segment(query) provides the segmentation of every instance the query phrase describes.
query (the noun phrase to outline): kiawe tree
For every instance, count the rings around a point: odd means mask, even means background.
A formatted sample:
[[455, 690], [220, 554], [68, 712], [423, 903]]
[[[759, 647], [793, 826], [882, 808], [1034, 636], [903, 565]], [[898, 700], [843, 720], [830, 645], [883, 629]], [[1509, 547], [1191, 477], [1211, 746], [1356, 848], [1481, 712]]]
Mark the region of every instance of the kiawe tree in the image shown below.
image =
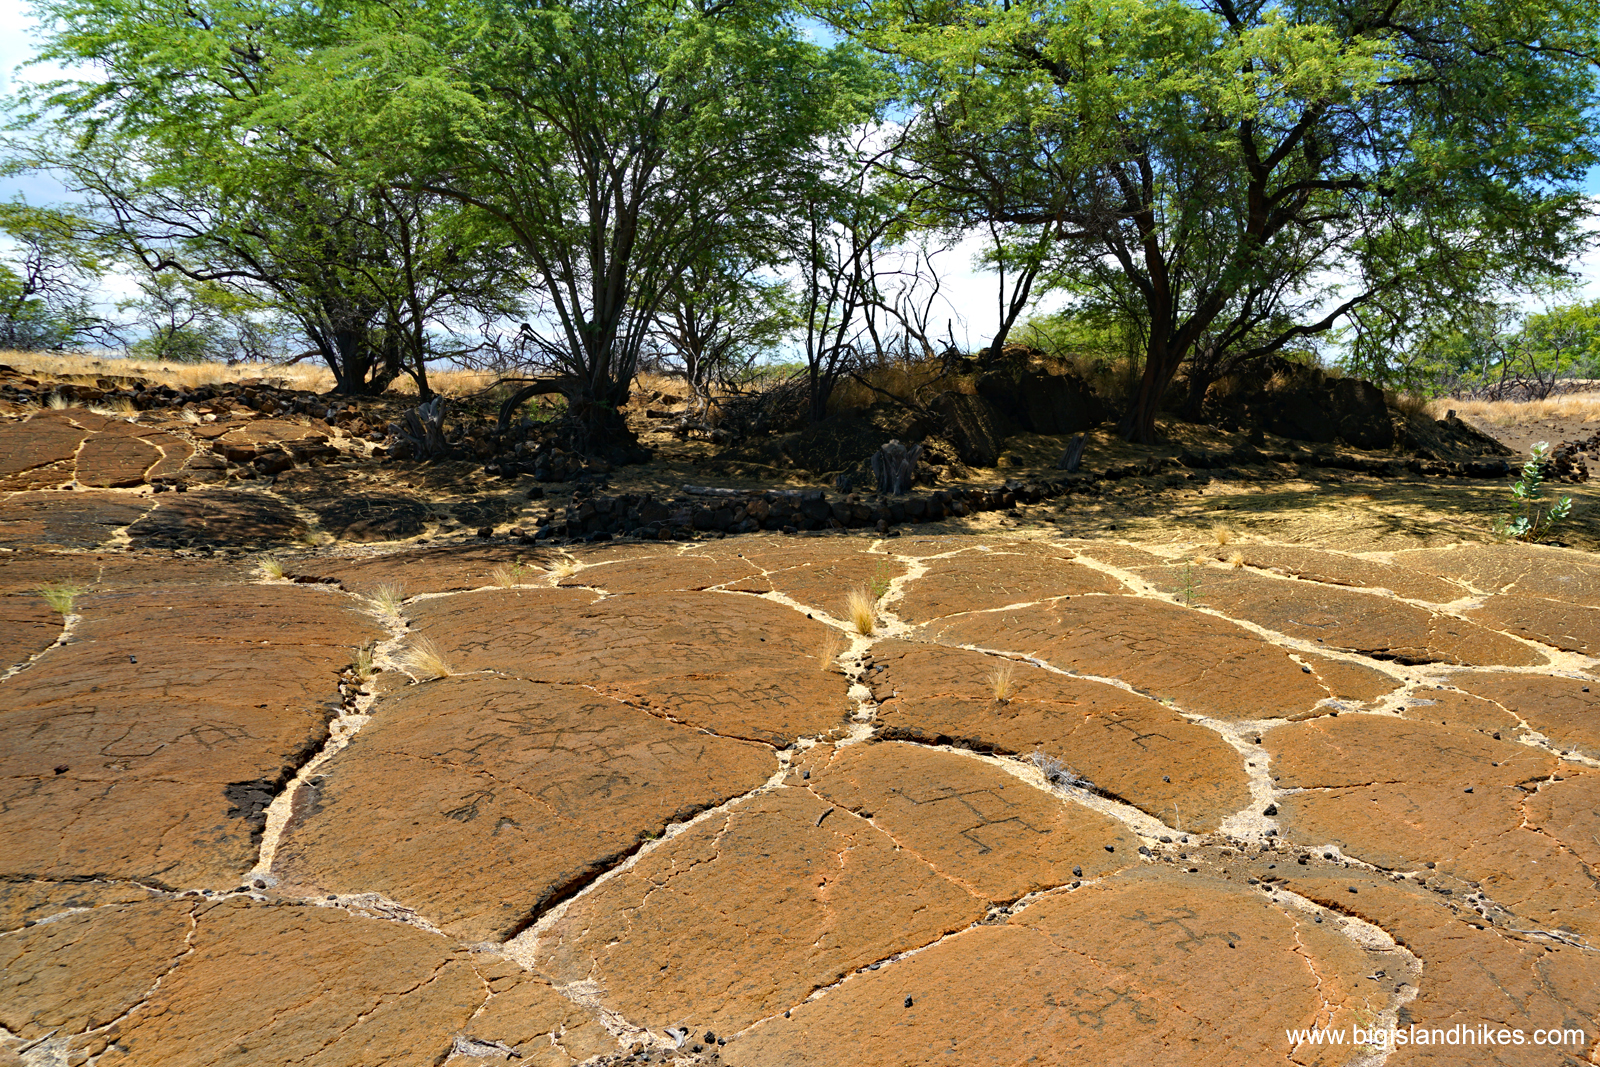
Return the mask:
[[86, 72], [30, 91], [16, 109], [14, 152], [57, 175], [87, 200], [105, 237], [139, 271], [182, 274], [190, 283], [233, 288], [245, 299], [266, 300], [298, 322], [306, 343], [328, 366], [341, 393], [377, 393], [406, 373], [427, 393], [426, 361], [436, 355], [430, 341], [453, 316], [506, 313], [514, 303], [514, 270], [498, 247], [490, 249], [457, 203], [434, 195], [374, 181], [354, 163], [365, 158], [333, 128], [317, 129], [284, 121], [285, 71], [297, 69], [299, 58], [344, 41], [356, 12], [343, 2], [273, 4], [254, 0], [158, 0], [134, 5], [108, 0], [47, 0], [36, 7], [45, 31], [43, 57]]
[[901, 171], [923, 186], [931, 223], [1034, 227], [1051, 235], [1049, 273], [1110, 303], [1132, 295], [1147, 333], [1143, 372], [1121, 429], [1131, 440], [1153, 441], [1157, 410], [1180, 368], [1201, 352], [1200, 374], [1227, 354], [1262, 356], [1335, 329], [1358, 309], [1402, 308], [1419, 294], [1470, 290], [1525, 274], [1557, 272], [1582, 243], [1580, 180], [1597, 157], [1591, 122], [1600, 9], [1585, 0], [1097, 0], [845, 0], [823, 12], [834, 24], [902, 66], [915, 110]]
[[569, 411], [600, 428], [626, 399], [639, 358], [662, 308], [686, 271], [716, 255], [718, 243], [740, 230], [729, 219], [782, 216], [786, 175], [806, 169], [819, 137], [852, 121], [871, 105], [871, 71], [849, 47], [824, 48], [808, 42], [785, 5], [764, 0], [557, 0], [541, 3], [429, 1], [368, 11], [349, 45], [310, 56], [302, 69], [301, 122], [319, 126], [338, 124], [370, 149], [374, 171], [470, 208], [494, 224], [508, 248], [527, 260], [542, 312], [526, 329], [551, 376], [524, 391], [561, 389], [570, 399]]

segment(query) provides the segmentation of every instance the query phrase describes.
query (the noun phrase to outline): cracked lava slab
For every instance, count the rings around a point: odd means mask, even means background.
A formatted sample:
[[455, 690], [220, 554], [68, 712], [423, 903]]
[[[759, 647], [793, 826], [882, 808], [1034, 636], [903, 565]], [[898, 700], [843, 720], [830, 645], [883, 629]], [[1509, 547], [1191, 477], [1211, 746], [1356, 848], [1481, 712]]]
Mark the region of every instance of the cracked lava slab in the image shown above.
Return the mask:
[[539, 932], [535, 947], [538, 968], [560, 983], [595, 982], [605, 1005], [640, 1025], [660, 1030], [675, 1023], [727, 1033], [779, 1012], [856, 969], [966, 927], [985, 913], [987, 901], [936, 871], [865, 818], [841, 809], [802, 787], [785, 787], [735, 803], [641, 856], [638, 862], [574, 901], [560, 918]]
[[1344, 715], [1276, 728], [1264, 737], [1278, 787], [1294, 791], [1278, 800], [1286, 839], [1315, 847], [1336, 842], [1343, 852], [1389, 870], [1413, 871], [1432, 861], [1438, 874], [1454, 874], [1536, 924], [1565, 927], [1589, 937], [1600, 935], [1600, 865], [1592, 836], [1600, 827], [1591, 808], [1600, 802], [1600, 773], [1562, 766], [1553, 754], [1490, 736], [1470, 727], [1374, 716]]
[[1231, 721], [1286, 717], [1311, 712], [1327, 698], [1367, 702], [1395, 688], [1395, 680], [1368, 667], [1310, 653], [1296, 653], [1300, 659], [1233, 622], [1175, 604], [1128, 596], [1081, 596], [1033, 606], [965, 615], [923, 627], [929, 637], [941, 643], [1000, 649], [1041, 659], [1060, 669], [1119, 679], [1152, 698], [1173, 700], [1183, 711]]
[[506, 939], [550, 905], [621, 861], [652, 834], [761, 785], [777, 768], [769, 746], [719, 737], [653, 717], [581, 687], [538, 684], [486, 675], [451, 678], [405, 688], [386, 702], [382, 713], [297, 792], [274, 870], [288, 886], [319, 894], [377, 892], [410, 907], [455, 936], [474, 941]]
[[565, 1067], [616, 1045], [601, 1027], [543, 981], [502, 960], [457, 948], [416, 928], [329, 908], [235, 896], [216, 902], [188, 897], [99, 907], [0, 935], [0, 1022], [25, 1039], [42, 1039], [53, 1029], [68, 1052], [98, 1055], [100, 1064], [256, 1067], [371, 1067], [445, 1062], [460, 1035], [526, 1050], [520, 1063]]
[[192, 588], [97, 594], [80, 598], [78, 627], [69, 643], [53, 649], [0, 687], [0, 875], [101, 876], [148, 879], [169, 885], [233, 886], [254, 861], [261, 824], [260, 806], [242, 801], [238, 789], [273, 792], [323, 743], [338, 705], [338, 672], [350, 661], [350, 648], [376, 636], [376, 629], [333, 594], [303, 588], [248, 586], [225, 589]]
[[1076, 594], [1123, 592], [1123, 586], [1115, 579], [1076, 560], [1070, 551], [1053, 545], [1026, 544], [999, 546], [986, 550], [973, 549], [945, 558], [927, 560], [926, 570], [892, 607], [901, 618], [914, 623], [966, 612], [988, 610], [1024, 602]]
[[494, 590], [408, 605], [416, 631], [434, 640], [458, 671], [491, 670], [534, 681], [587, 685], [670, 718], [725, 735], [785, 745], [802, 736], [819, 735], [843, 726], [848, 706], [838, 675], [820, 670], [827, 628], [789, 607], [743, 594], [637, 594], [599, 599], [582, 590]]
[[794, 1007], [789, 1018], [769, 1017], [728, 1043], [723, 1061], [736, 1067], [918, 1067], [925, 1064], [1085, 1063], [1139, 1067], [1154, 1063], [1225, 1066], [1322, 1062], [1309, 1047], [1290, 1048], [1284, 1030], [1314, 1026], [1345, 1027], [1388, 1005], [1389, 990], [1361, 980], [1372, 965], [1366, 954], [1328, 925], [1224, 881], [1146, 869], [1129, 871], [1075, 891], [1051, 893], [1001, 923], [980, 925], [877, 970], [853, 976], [825, 994]]
[[[1188, 721], [1168, 706], [1109, 684], [1059, 675], [1024, 662], [1007, 661], [965, 650], [886, 640], [877, 644], [865, 679], [880, 704], [877, 715], [885, 737], [1022, 755], [1038, 752], [1058, 759], [1106, 793], [1182, 830], [1214, 830], [1222, 819], [1250, 802], [1248, 779], [1238, 752], [1215, 732]], [[1008, 671], [1009, 694], [1003, 702], [994, 697], [995, 671]]]

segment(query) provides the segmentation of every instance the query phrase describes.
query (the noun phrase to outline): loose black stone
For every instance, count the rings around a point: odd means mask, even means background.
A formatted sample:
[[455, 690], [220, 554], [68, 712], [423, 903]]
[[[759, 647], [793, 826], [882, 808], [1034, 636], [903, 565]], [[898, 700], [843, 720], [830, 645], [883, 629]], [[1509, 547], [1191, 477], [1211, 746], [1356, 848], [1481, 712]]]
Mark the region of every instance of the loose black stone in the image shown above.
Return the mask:
[[1263, 811], [1263, 815], [1269, 817], [1276, 816], [1278, 813], [1278, 808], [1275, 803], [1273, 804], [1269, 804]]
[[1347, 888], [1349, 893], [1353, 894], [1357, 894], [1358, 891], [1356, 887], [1352, 886]]
[[1072, 870], [1073, 876], [1079, 878], [1083, 877], [1082, 870], [1081, 866], [1075, 866]]
[[1464, 792], [1470, 794], [1474, 792], [1474, 788], [1469, 786], [1464, 789]]
[[904, 998], [904, 1008], [910, 1008], [913, 1006], [914, 1001], [912, 996], [908, 995]]
[[1113, 845], [1105, 845], [1105, 850], [1109, 853], [1114, 853], [1115, 849]]
[[704, 1041], [708, 1044], [716, 1043], [717, 1038], [714, 1032], [708, 1030], [704, 1036]]

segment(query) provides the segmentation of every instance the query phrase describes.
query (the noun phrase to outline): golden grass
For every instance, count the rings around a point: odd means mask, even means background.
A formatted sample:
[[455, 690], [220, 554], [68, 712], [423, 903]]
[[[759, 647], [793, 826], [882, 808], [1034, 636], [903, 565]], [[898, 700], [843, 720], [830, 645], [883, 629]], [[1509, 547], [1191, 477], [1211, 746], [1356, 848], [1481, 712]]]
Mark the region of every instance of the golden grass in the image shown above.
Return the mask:
[[[885, 365], [868, 367], [860, 376], [872, 385], [895, 396], [908, 399], [919, 398], [941, 375], [941, 366], [937, 359], [912, 362], [896, 362]], [[860, 409], [886, 400], [882, 394], [852, 378], [847, 378], [838, 382], [829, 400], [829, 410], [836, 411]], [[953, 383], [946, 381], [939, 387], [950, 388]]]
[[582, 568], [579, 562], [571, 557], [563, 557], [548, 568], [546, 573], [553, 577], [558, 582], [575, 574]]
[[376, 673], [374, 648], [372, 643], [352, 649], [352, 672], [357, 680], [361, 682], [369, 681]]
[[242, 363], [231, 366], [219, 363], [169, 363], [129, 359], [103, 355], [16, 351], [0, 351], [0, 362], [29, 374], [68, 376], [116, 376], [139, 377], [176, 387], [193, 387], [205, 384], [231, 383], [253, 378], [286, 379], [293, 388], [326, 391], [334, 386], [332, 375], [325, 367], [306, 363], [284, 366], [268, 363]]
[[58, 392], [52, 392], [48, 398], [45, 406], [51, 410], [64, 410], [77, 405], [77, 401], [70, 399]]
[[54, 582], [40, 585], [36, 591], [52, 609], [64, 616], [74, 614], [75, 599], [89, 590], [85, 587], [67, 582]]
[[532, 569], [519, 560], [509, 564], [500, 564], [491, 569], [489, 577], [492, 583], [497, 586], [507, 588], [526, 584]]
[[397, 619], [401, 617], [401, 609], [404, 599], [403, 587], [396, 584], [382, 584], [375, 588], [372, 595], [368, 598], [374, 613], [386, 618]]
[[996, 703], [1006, 704], [1015, 692], [1014, 677], [1015, 665], [1011, 660], [1005, 660], [995, 666], [988, 675], [988, 683]]
[[1515, 401], [1464, 400], [1444, 398], [1429, 401], [1426, 406], [1427, 413], [1434, 418], [1443, 419], [1452, 408], [1459, 416], [1476, 418], [1502, 425], [1510, 425], [1519, 422], [1553, 418], [1578, 419], [1586, 423], [1600, 421], [1600, 390], [1548, 398], [1543, 400]]
[[281, 561], [269, 554], [262, 554], [255, 559], [255, 566], [258, 574], [262, 579], [270, 581], [279, 581], [285, 579], [285, 570]]
[[866, 587], [855, 587], [847, 593], [845, 603], [845, 617], [858, 634], [865, 636], [873, 633], [877, 620], [876, 615], [877, 599]]
[[1237, 535], [1231, 528], [1224, 524], [1217, 524], [1212, 526], [1211, 531], [1213, 537], [1217, 545], [1222, 546], [1231, 543]]
[[1227, 562], [1233, 569], [1241, 569], [1245, 564], [1245, 558], [1243, 553], [1239, 551], [1235, 551], [1228, 556]]
[[836, 630], [829, 628], [824, 631], [817, 653], [819, 669], [825, 672], [830, 672], [836, 665], [837, 658], [846, 647], [846, 642], [843, 636]]
[[401, 658], [401, 665], [410, 673], [432, 679], [448, 677], [455, 672], [438, 647], [428, 637], [416, 637]]

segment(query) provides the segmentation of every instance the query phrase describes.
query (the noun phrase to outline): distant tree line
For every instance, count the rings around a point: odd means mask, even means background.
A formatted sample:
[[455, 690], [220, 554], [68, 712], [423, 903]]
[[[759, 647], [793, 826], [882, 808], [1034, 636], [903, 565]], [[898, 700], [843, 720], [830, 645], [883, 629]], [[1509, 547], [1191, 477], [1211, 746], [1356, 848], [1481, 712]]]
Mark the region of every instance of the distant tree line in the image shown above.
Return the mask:
[[864, 359], [938, 357], [955, 339], [939, 312], [934, 249], [979, 236], [997, 287], [988, 350], [1011, 340], [1041, 293], [1064, 293], [1079, 325], [1111, 322], [1130, 348], [1132, 380], [1123, 433], [1150, 441], [1158, 408], [1181, 377], [1193, 402], [1217, 376], [1246, 374], [1273, 355], [1337, 345], [1351, 365], [1387, 383], [1427, 389], [1484, 381], [1518, 361], [1594, 374], [1594, 306], [1563, 307], [1515, 326], [1497, 299], [1561, 280], [1587, 241], [1582, 181], [1600, 157], [1594, 127], [1600, 8], [1587, 0], [604, 0], [143, 0], [41, 0], [42, 58], [84, 74], [24, 90], [10, 102], [9, 166], [53, 173], [83, 201], [73, 210], [6, 205], [0, 223], [17, 252], [0, 271], [0, 343], [21, 347], [75, 344], [109, 327], [91, 312], [88, 283], [113, 266], [136, 268], [143, 294], [124, 305], [144, 354], [183, 359], [287, 352], [324, 361], [343, 393], [373, 393], [408, 375], [428, 397], [428, 366], [441, 360], [496, 368], [566, 397], [571, 412], [607, 412], [624, 402], [641, 362], [669, 361], [703, 393], [782, 348], [802, 354], [812, 417], [823, 417], [833, 385]]

